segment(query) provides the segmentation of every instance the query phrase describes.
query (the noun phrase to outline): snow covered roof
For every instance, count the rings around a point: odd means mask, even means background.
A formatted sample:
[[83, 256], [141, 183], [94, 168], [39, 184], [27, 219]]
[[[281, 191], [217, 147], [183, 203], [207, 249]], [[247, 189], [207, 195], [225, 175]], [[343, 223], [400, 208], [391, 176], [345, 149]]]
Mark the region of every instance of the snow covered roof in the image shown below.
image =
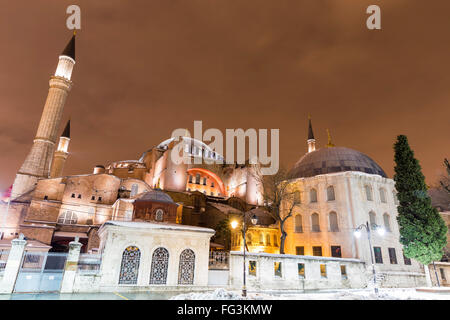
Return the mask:
[[112, 225], [117, 226], [138, 229], [154, 229], [173, 230], [177, 230], [192, 231], [210, 233], [215, 233], [215, 230], [208, 228], [193, 226], [161, 222], [161, 223], [144, 222], [132, 221], [118, 221], [110, 220], [112, 221], [107, 221], [102, 225], [101, 229], [108, 225]]
[[212, 206], [219, 210], [220, 211], [226, 213], [242, 214], [242, 211], [239, 210], [226, 204], [211, 202], [207, 202], [207, 204]]

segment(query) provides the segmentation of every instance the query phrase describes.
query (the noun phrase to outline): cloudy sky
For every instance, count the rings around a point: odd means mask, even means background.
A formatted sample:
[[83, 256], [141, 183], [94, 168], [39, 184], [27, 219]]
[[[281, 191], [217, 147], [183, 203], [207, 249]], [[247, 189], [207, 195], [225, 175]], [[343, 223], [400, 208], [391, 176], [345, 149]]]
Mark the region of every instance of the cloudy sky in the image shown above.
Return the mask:
[[[78, 4], [82, 11], [82, 29], [77, 33], [76, 64], [72, 78], [74, 85], [65, 107], [61, 131], [68, 118], [72, 118], [72, 139], [65, 174], [80, 174], [90, 172], [94, 166], [117, 160], [136, 159], [146, 150], [169, 137], [174, 128], [193, 129], [193, 120], [202, 120], [204, 128], [280, 128], [280, 161], [289, 168], [306, 152], [307, 116], [311, 114], [319, 148], [326, 144], [326, 128], [330, 128], [335, 145], [356, 149], [369, 155], [392, 177], [393, 173], [393, 144], [398, 134], [406, 134], [421, 163], [429, 184], [435, 182], [441, 172], [444, 157], [450, 157], [450, 81], [449, 0], [395, 0], [150, 0], [68, 1], [64, 0], [12, 1], [1, 0], [0, 21], [1, 52], [0, 75], [0, 146], [0, 189], [9, 187], [32, 144], [47, 94], [49, 77], [55, 70], [58, 56], [72, 35], [65, 25], [67, 5]], [[376, 3], [382, 8], [382, 31], [370, 31], [365, 27], [366, 7]]]

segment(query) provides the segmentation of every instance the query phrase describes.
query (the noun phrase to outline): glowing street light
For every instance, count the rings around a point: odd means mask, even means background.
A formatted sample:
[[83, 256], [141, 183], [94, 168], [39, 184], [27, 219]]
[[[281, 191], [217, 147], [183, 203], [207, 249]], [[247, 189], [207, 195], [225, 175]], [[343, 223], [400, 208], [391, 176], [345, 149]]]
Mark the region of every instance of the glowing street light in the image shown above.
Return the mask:
[[376, 275], [374, 259], [373, 254], [373, 249], [371, 241], [371, 229], [376, 230], [379, 235], [382, 236], [385, 234], [385, 230], [383, 227], [376, 224], [371, 224], [373, 225], [369, 226], [369, 222], [365, 222], [367, 223], [359, 225], [354, 231], [354, 235], [357, 239], [361, 237], [361, 231], [362, 229], [366, 229], [367, 234], [369, 243], [369, 246], [371, 257], [373, 276], [374, 288], [375, 294], [379, 295], [378, 294], [378, 289], [376, 286]]

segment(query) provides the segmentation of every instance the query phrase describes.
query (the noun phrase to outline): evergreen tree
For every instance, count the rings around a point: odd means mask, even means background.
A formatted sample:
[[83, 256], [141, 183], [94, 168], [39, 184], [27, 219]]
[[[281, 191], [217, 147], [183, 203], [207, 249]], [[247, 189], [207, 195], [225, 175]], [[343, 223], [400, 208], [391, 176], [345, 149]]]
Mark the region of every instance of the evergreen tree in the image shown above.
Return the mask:
[[425, 178], [421, 171], [421, 168], [418, 160], [414, 158], [414, 153], [410, 147], [406, 136], [400, 134], [394, 146], [395, 154], [395, 173], [394, 178], [399, 202], [397, 219], [400, 229], [400, 242], [403, 244], [405, 256], [416, 260], [425, 265], [429, 264], [433, 261], [440, 260], [443, 254], [443, 250], [447, 241], [447, 228], [444, 221], [437, 210], [431, 206], [431, 200], [427, 193], [427, 187], [425, 183]]

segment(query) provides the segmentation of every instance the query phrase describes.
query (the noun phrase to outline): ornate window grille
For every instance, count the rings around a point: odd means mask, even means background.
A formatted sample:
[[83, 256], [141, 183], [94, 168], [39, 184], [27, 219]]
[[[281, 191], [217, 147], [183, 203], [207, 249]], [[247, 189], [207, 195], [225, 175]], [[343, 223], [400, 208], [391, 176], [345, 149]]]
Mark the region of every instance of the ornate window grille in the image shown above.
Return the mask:
[[77, 222], [77, 214], [71, 211], [65, 211], [63, 214], [62, 213], [58, 219], [58, 223], [61, 224], [76, 224]]
[[166, 284], [167, 280], [168, 263], [169, 257], [169, 253], [167, 249], [160, 247], [153, 252], [152, 258], [151, 269], [150, 280], [149, 284]]
[[180, 255], [179, 269], [178, 280], [178, 284], [182, 284], [186, 285], [193, 284], [194, 280], [195, 260], [195, 254], [193, 250], [189, 249], [184, 249]]
[[122, 256], [122, 260], [120, 273], [119, 280], [119, 284], [136, 284], [137, 282], [139, 268], [140, 258], [140, 249], [134, 246], [128, 246], [124, 251]]
[[161, 221], [159, 222], [163, 221], [163, 219], [164, 211], [161, 209], [157, 209], [155, 213], [155, 220], [157, 221]]

